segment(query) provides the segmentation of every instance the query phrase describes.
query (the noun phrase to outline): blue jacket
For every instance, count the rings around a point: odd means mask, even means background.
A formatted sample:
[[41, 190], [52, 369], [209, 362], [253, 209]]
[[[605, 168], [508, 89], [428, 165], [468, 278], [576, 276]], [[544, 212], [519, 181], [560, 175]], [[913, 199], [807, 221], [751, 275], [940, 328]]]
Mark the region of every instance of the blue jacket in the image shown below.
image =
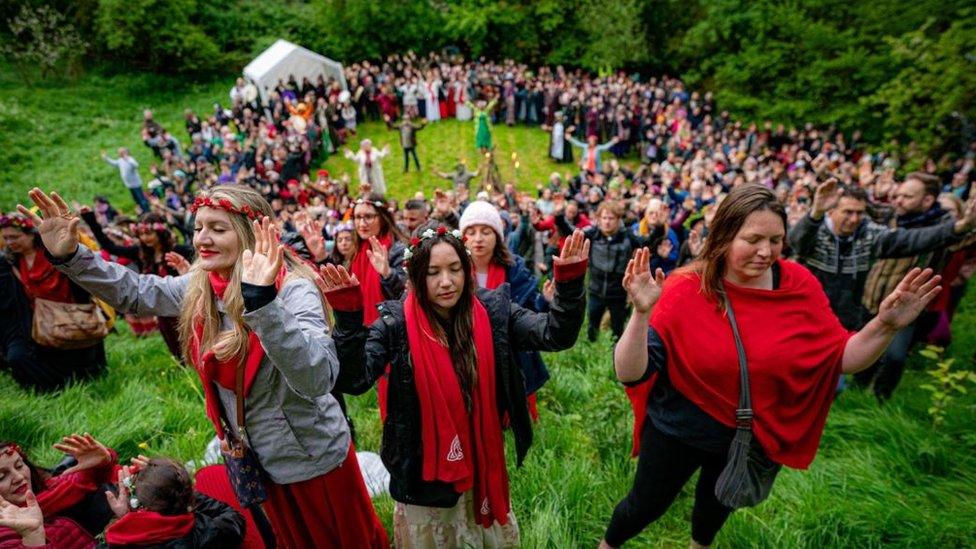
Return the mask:
[[[549, 304], [538, 288], [538, 281], [526, 264], [523, 258], [519, 256], [513, 256], [514, 262], [506, 274], [506, 280], [510, 286], [510, 296], [512, 302], [535, 312], [548, 312]], [[525, 380], [525, 393], [528, 395], [536, 392], [548, 381], [550, 375], [539, 351], [520, 351], [515, 354], [516, 361], [520, 367]]]

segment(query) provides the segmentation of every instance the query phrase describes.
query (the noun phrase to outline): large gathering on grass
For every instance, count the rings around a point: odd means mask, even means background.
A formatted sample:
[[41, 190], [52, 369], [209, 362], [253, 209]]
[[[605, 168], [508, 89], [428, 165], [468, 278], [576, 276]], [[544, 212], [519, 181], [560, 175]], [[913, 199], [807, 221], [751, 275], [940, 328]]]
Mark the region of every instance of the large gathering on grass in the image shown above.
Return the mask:
[[150, 6], [101, 0], [84, 9], [69, 2], [28, 3], [0, 11], [0, 476], [0, 548], [613, 547], [966, 547], [976, 540], [976, 303], [970, 279], [976, 271], [976, 11], [963, 2], [653, 2], [275, 2], [182, 0]]

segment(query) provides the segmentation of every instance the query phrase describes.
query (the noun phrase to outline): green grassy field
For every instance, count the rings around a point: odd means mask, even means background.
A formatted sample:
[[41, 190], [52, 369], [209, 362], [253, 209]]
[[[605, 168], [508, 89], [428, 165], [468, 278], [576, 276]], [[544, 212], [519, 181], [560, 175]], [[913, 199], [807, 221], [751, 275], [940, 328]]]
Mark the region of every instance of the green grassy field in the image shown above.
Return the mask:
[[[893, 400], [880, 407], [872, 397], [853, 389], [841, 394], [832, 410], [818, 457], [808, 471], [783, 471], [769, 500], [757, 508], [735, 513], [716, 540], [718, 547], [901, 547], [972, 546], [976, 533], [976, 399], [971, 394], [952, 402], [945, 426], [935, 431], [927, 414], [929, 395], [918, 386], [926, 380], [923, 360], [916, 356]], [[534, 445], [523, 468], [511, 471], [513, 502], [525, 547], [592, 547], [599, 540], [615, 503], [628, 492], [635, 465], [628, 457], [631, 427], [629, 404], [612, 373], [611, 343], [605, 334], [595, 345], [582, 340], [571, 350], [546, 357], [554, 378], [539, 392], [541, 416]], [[231, 79], [210, 84], [184, 85], [148, 76], [104, 77], [90, 76], [72, 84], [23, 89], [0, 72], [0, 176], [3, 209], [9, 209], [34, 184], [64, 191], [65, 196], [83, 201], [95, 193], [107, 194], [126, 207], [129, 200], [114, 171], [96, 159], [99, 149], [127, 145], [147, 167], [150, 153], [138, 140], [140, 109], [154, 107], [158, 118], [182, 138], [181, 113], [187, 105], [201, 110], [224, 98]], [[122, 323], [119, 333], [108, 337], [110, 373], [97, 381], [43, 397], [21, 391], [8, 376], [0, 375], [0, 439], [20, 440], [39, 463], [53, 463], [58, 456], [49, 445], [69, 431], [90, 431], [127, 459], [137, 453], [164, 454], [183, 460], [199, 459], [212, 433], [205, 416], [197, 375], [174, 362], [158, 337], [136, 340]], [[518, 181], [523, 189], [546, 177], [555, 165], [542, 160], [547, 140], [544, 131], [498, 128], [495, 136], [503, 159], [514, 150], [523, 159]], [[442, 123], [420, 133], [421, 162], [426, 168], [449, 168], [462, 154], [473, 160], [471, 125]], [[686, 547], [692, 500], [690, 487], [664, 517], [630, 544], [634, 547]], [[955, 343], [947, 352], [967, 368], [976, 350], [976, 301], [971, 290], [954, 324]], [[351, 400], [361, 450], [378, 451], [381, 432], [373, 393]], [[419, 187], [430, 190], [439, 183], [428, 174], [402, 176], [398, 147], [394, 144], [394, 160], [385, 165], [392, 195], [403, 198]], [[379, 143], [395, 141], [396, 134], [374, 124], [362, 132]], [[393, 503], [387, 497], [376, 501], [377, 510], [389, 528]], [[350, 169], [345, 160], [333, 159], [326, 165], [332, 170]]]

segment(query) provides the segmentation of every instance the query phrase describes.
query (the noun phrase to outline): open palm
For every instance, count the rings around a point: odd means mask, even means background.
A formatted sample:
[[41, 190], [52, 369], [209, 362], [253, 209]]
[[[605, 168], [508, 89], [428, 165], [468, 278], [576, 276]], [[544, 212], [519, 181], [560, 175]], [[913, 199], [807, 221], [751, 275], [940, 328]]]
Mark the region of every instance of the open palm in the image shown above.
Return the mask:
[[73, 434], [63, 438], [61, 443], [53, 444], [54, 448], [75, 458], [77, 464], [64, 471], [64, 474], [95, 468], [110, 464], [112, 460], [112, 454], [107, 448], [96, 440], [89, 433], [83, 435]]
[[0, 526], [8, 527], [12, 529], [22, 536], [43, 527], [43, 515], [34, 495], [32, 492], [28, 491], [26, 498], [26, 506], [22, 507], [11, 503], [0, 497]]
[[627, 291], [629, 299], [638, 313], [647, 313], [658, 300], [661, 294], [665, 278], [664, 272], [658, 268], [652, 278], [649, 265], [650, 259], [650, 251], [646, 248], [641, 248], [636, 251], [633, 258], [628, 262], [623, 280], [623, 287]]
[[20, 213], [31, 218], [40, 236], [45, 247], [53, 256], [58, 257], [68, 256], [76, 250], [78, 243], [77, 229], [80, 219], [72, 214], [66, 202], [55, 192], [48, 194], [38, 188], [34, 188], [29, 192], [29, 196], [40, 212], [40, 216], [22, 205], [17, 206]]
[[881, 322], [895, 330], [899, 330], [911, 324], [940, 291], [941, 276], [934, 274], [932, 269], [926, 269], [914, 268], [903, 278], [894, 291], [883, 300], [879, 307], [878, 318]]
[[259, 286], [270, 286], [274, 283], [283, 264], [284, 252], [284, 247], [278, 240], [276, 227], [267, 216], [262, 219], [254, 221], [255, 243], [254, 251], [244, 250], [242, 258], [242, 282]]

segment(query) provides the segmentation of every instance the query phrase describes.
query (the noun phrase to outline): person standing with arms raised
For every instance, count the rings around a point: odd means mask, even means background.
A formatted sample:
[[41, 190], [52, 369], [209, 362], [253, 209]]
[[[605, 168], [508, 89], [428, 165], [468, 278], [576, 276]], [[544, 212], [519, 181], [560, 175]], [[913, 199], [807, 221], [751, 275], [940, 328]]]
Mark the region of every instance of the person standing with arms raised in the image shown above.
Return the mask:
[[[718, 209], [699, 261], [672, 274], [665, 283], [663, 270], [650, 275], [648, 250], [639, 250], [629, 264], [623, 283], [635, 310], [613, 354], [618, 380], [639, 387], [635, 399], [644, 403], [637, 420], [640, 437], [637, 471], [631, 492], [616, 506], [600, 547], [619, 547], [665, 513], [692, 475], [700, 469], [691, 518], [692, 548], [709, 546], [733, 509], [719, 482], [742, 435], [736, 429], [749, 431], [756, 454], [774, 475], [781, 465], [805, 470], [815, 457], [840, 372], [854, 373], [866, 368], [880, 356], [899, 330], [912, 322], [938, 292], [940, 279], [929, 270], [913, 269], [883, 302], [878, 314], [858, 332], [848, 332], [835, 316], [819, 282], [804, 266], [780, 258], [786, 234], [786, 212], [773, 193], [761, 185], [747, 184], [734, 188]], [[747, 369], [751, 409], [748, 419], [740, 414], [741, 369]]]
[[20, 212], [31, 216], [55, 265], [73, 281], [122, 311], [180, 317], [180, 338], [186, 360], [194, 365], [202, 380], [207, 416], [227, 448], [242, 442], [256, 458], [267, 497], [264, 507], [281, 547], [386, 547], [386, 534], [373, 509], [351, 444], [348, 426], [337, 402], [329, 393], [337, 378], [339, 365], [326, 321], [322, 297], [314, 284], [315, 272], [279, 243], [270, 205], [256, 192], [247, 187], [224, 185], [198, 195], [193, 205], [196, 216], [193, 242], [197, 257], [188, 274], [173, 278], [138, 273], [104, 260], [77, 242], [78, 219], [58, 194], [33, 189], [29, 196], [41, 211], [41, 217], [18, 205]]

